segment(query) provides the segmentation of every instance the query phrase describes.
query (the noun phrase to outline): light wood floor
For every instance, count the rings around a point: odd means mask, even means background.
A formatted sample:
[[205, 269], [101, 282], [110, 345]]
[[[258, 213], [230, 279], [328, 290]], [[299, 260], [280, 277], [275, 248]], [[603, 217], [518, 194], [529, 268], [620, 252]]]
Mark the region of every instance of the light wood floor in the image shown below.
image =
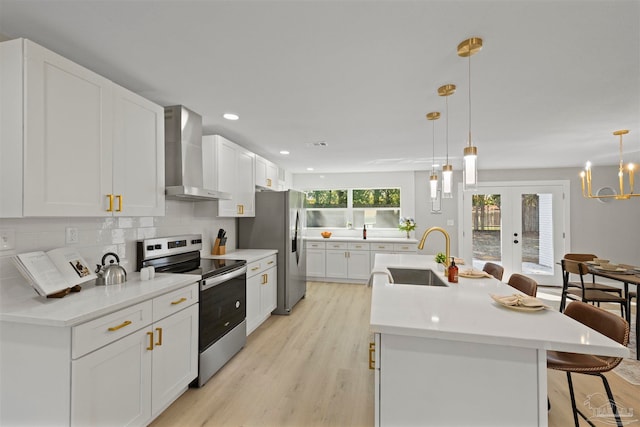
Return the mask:
[[[373, 372], [368, 369], [368, 346], [372, 338], [369, 328], [371, 288], [362, 285], [309, 282], [306, 298], [296, 305], [290, 316], [273, 316], [249, 336], [246, 347], [227, 364], [202, 389], [190, 389], [153, 422], [152, 427], [179, 426], [206, 426], [210, 427], [247, 426], [281, 427], [362, 426], [372, 427], [374, 423], [374, 395]], [[565, 374], [549, 370], [549, 395], [552, 406], [549, 416], [549, 427], [563, 427], [573, 425]], [[619, 403], [640, 413], [640, 386], [633, 386], [610, 372], [607, 377]], [[573, 375], [579, 408], [590, 393], [604, 393], [600, 379], [582, 375]]]

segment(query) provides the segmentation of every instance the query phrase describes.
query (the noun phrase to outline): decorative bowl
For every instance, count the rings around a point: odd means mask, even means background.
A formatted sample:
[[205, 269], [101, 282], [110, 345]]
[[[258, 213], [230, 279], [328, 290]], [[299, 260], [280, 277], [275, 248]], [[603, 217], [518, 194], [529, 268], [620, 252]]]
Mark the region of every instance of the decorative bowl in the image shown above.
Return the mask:
[[332, 234], [332, 233], [327, 231], [323, 231], [322, 233], [321, 231], [321, 236], [324, 238], [329, 238]]

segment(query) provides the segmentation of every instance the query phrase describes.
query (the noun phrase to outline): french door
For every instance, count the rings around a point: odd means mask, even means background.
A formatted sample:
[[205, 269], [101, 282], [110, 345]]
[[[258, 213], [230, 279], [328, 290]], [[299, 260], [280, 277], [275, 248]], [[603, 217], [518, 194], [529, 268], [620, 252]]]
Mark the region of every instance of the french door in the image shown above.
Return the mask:
[[568, 194], [568, 182], [555, 182], [549, 183], [490, 183], [479, 185], [477, 192], [459, 192], [463, 200], [462, 218], [459, 222], [462, 228], [460, 245], [464, 260], [472, 260], [474, 268], [481, 269], [486, 262], [492, 262], [503, 266], [505, 270], [503, 281], [507, 281], [511, 274], [516, 273], [524, 274], [536, 280], [539, 284], [556, 285], [561, 286], [562, 282], [561, 268], [556, 263], [565, 253], [568, 240], [568, 201], [564, 197]]

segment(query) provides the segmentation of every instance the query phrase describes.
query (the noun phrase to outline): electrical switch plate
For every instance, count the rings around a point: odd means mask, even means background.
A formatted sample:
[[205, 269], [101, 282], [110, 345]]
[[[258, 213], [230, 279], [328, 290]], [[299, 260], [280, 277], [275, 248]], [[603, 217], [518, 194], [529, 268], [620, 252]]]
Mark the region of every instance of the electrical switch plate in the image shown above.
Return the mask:
[[11, 229], [0, 229], [0, 250], [4, 251], [5, 250], [10, 250], [15, 248], [15, 231]]
[[78, 243], [78, 229], [75, 227], [67, 227], [66, 230], [66, 242], [67, 244], [74, 243]]

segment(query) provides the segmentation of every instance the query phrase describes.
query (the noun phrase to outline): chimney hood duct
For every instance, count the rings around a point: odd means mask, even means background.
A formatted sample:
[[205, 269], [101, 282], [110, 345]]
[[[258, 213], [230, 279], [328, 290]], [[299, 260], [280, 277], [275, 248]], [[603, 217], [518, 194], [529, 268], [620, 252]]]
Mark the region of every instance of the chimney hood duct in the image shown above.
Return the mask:
[[182, 106], [175, 106], [165, 107], [165, 168], [166, 198], [191, 201], [226, 200], [231, 199], [231, 194], [204, 188], [203, 181], [203, 168], [214, 168], [213, 159], [203, 159], [202, 148], [202, 116]]

